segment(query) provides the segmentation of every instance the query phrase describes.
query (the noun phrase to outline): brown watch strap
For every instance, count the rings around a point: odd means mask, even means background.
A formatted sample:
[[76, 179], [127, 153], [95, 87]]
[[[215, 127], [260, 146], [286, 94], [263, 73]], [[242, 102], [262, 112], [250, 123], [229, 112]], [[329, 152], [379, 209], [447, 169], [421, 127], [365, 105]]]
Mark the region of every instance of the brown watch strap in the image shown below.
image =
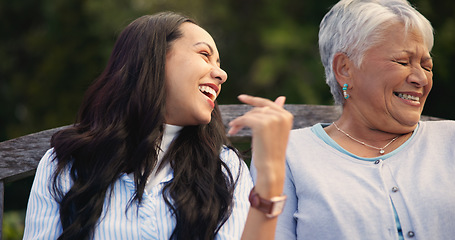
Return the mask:
[[250, 200], [251, 207], [255, 208], [265, 213], [267, 217], [275, 217], [279, 215], [282, 211], [286, 197], [287, 196], [279, 196], [271, 198], [270, 200], [262, 198], [255, 190], [254, 186], [250, 193], [249, 198], [249, 202]]

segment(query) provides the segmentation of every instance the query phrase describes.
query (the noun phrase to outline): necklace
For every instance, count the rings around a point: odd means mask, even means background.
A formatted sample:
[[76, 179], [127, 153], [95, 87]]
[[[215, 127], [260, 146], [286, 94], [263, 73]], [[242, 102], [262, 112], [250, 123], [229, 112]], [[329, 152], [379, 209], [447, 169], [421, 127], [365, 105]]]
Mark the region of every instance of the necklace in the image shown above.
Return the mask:
[[353, 137], [349, 134], [344, 131], [337, 126], [335, 122], [333, 122], [333, 124], [336, 128], [336, 129], [344, 134], [351, 139], [363, 145], [380, 151], [378, 152], [382, 155], [386, 152], [383, 150], [387, 147], [399, 137], [399, 135], [395, 137], [389, 142], [384, 146], [381, 148], [370, 145]]

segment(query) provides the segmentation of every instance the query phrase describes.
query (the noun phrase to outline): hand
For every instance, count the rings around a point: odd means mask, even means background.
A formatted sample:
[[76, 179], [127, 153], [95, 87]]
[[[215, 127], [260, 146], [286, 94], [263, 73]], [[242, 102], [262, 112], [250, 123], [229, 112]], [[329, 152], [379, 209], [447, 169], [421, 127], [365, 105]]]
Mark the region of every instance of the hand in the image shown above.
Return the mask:
[[[244, 127], [249, 127], [252, 131], [252, 147], [254, 162], [258, 175], [256, 183], [256, 190], [260, 193], [266, 195], [277, 195], [282, 193], [278, 193], [273, 189], [277, 190], [282, 189], [282, 181], [284, 181], [285, 155], [289, 135], [293, 122], [293, 115], [283, 108], [285, 101], [285, 97], [279, 97], [273, 102], [267, 99], [245, 95], [239, 95], [239, 100], [254, 107], [253, 109], [241, 116], [233, 120], [229, 123], [230, 129], [227, 134], [234, 134]], [[274, 188], [275, 184], [277, 188]]]

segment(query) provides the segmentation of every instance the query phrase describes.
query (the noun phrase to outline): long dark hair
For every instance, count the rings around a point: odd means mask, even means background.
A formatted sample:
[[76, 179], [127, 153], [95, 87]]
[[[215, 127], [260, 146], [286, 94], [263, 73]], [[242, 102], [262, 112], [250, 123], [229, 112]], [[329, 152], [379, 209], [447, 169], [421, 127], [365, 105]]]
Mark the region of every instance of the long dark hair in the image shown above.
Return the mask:
[[[57, 166], [53, 177], [52, 192], [60, 206], [60, 217], [64, 233], [58, 239], [86, 239], [91, 237], [101, 215], [106, 196], [110, 196], [109, 187], [113, 185], [123, 173], [134, 173], [136, 192], [130, 203], [137, 201], [138, 207], [142, 201], [147, 179], [157, 163], [157, 155], [163, 134], [165, 104], [166, 98], [165, 71], [166, 53], [174, 41], [183, 35], [178, 29], [183, 22], [195, 22], [176, 13], [165, 12], [150, 16], [143, 16], [130, 23], [121, 33], [115, 45], [106, 68], [87, 91], [78, 114], [78, 119], [74, 125], [55, 134], [50, 141], [56, 154]], [[170, 239], [212, 239], [231, 214], [234, 187], [236, 182], [228, 167], [219, 157], [222, 146], [230, 146], [226, 136], [219, 109], [216, 104], [210, 124], [184, 127], [171, 145], [163, 158], [163, 162], [169, 162], [174, 172], [174, 179], [165, 185], [162, 193], [176, 220], [176, 226]], [[64, 193], [59, 183], [60, 176], [68, 167], [73, 184], [68, 192]]]

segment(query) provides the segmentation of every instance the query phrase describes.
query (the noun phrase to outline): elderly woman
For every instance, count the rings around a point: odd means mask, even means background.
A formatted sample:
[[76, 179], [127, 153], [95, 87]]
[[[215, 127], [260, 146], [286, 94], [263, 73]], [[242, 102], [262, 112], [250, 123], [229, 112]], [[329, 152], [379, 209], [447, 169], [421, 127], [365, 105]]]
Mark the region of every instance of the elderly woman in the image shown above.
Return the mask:
[[292, 130], [287, 151], [286, 179], [284, 192], [288, 197], [283, 214], [278, 218], [277, 239], [452, 239], [455, 235], [455, 121], [421, 122], [420, 118], [424, 104], [432, 87], [432, 58], [430, 54], [433, 44], [433, 31], [430, 22], [410, 5], [406, 0], [341, 0], [326, 14], [320, 25], [319, 42], [322, 61], [325, 68], [327, 82], [336, 102], [342, 106], [343, 112], [339, 119], [333, 123], [321, 123], [309, 128]]

